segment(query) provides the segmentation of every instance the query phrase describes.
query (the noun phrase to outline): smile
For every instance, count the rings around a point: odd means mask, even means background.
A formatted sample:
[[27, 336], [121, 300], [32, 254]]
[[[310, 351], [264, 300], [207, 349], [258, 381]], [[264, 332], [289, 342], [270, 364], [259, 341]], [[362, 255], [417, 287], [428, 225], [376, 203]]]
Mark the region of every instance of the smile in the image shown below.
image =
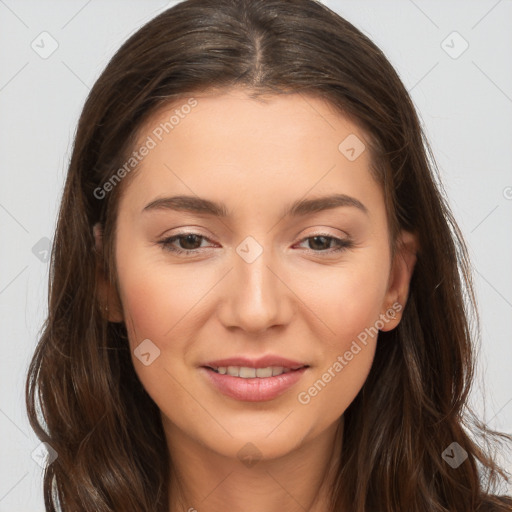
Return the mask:
[[279, 366], [270, 366], [262, 368], [256, 368], [240, 366], [222, 366], [220, 367], [209, 367], [214, 371], [220, 374], [248, 379], [255, 378], [266, 378], [283, 374], [301, 368], [286, 368]]
[[299, 382], [309, 367], [303, 366], [295, 369], [271, 366], [259, 368], [231, 366], [225, 367], [203, 367], [198, 368], [205, 376], [209, 385], [226, 396], [239, 401], [258, 402], [273, 400], [284, 393]]

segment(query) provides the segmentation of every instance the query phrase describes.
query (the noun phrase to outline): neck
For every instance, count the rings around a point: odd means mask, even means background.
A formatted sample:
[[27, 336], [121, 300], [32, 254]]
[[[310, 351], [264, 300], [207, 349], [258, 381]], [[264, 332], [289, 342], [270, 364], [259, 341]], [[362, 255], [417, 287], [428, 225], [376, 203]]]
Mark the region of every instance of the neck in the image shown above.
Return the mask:
[[306, 444], [299, 446], [296, 450], [276, 459], [242, 462], [210, 450], [191, 439], [173, 425], [164, 424], [172, 462], [170, 488], [170, 512], [217, 512], [221, 510], [244, 510], [244, 512], [280, 512], [284, 510], [291, 512], [324, 512], [329, 509], [331, 500], [330, 489], [338, 467], [343, 423], [343, 418]]

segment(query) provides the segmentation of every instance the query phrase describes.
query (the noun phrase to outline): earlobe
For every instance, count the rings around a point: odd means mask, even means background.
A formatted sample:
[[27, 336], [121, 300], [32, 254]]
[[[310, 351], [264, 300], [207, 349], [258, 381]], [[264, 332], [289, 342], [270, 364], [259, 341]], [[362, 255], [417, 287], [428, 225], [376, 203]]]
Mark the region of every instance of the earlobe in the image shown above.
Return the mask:
[[409, 293], [410, 283], [417, 259], [417, 255], [419, 247], [418, 238], [416, 234], [403, 230], [398, 237], [396, 249], [388, 283], [388, 288], [383, 306], [384, 309], [383, 314], [387, 316], [390, 311], [394, 311], [382, 331], [388, 331], [394, 329], [400, 322], [402, 315]]
[[124, 321], [121, 304], [117, 291], [113, 285], [109, 281], [105, 275], [103, 263], [103, 234], [101, 224], [98, 223], [93, 226], [93, 233], [95, 242], [96, 262], [96, 272], [97, 298], [102, 316], [108, 322], [119, 323]]

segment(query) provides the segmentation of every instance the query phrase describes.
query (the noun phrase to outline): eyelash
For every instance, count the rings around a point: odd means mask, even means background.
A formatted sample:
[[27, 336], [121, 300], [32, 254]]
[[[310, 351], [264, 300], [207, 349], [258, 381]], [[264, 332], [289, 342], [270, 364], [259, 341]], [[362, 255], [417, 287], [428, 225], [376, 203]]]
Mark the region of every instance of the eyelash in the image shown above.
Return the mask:
[[[197, 233], [189, 232], [184, 232], [162, 240], [157, 243], [165, 250], [177, 254], [184, 254], [191, 256], [201, 252], [201, 248], [188, 250], [175, 247], [171, 245], [173, 242], [191, 235], [195, 236], [202, 240], [210, 241], [208, 238]], [[348, 249], [352, 248], [354, 245], [353, 241], [349, 238], [345, 239], [340, 239], [323, 233], [319, 233], [308, 237], [303, 238], [299, 243], [315, 238], [320, 237], [335, 241], [339, 247], [321, 251], [309, 250], [307, 252], [322, 256], [326, 256], [341, 252]]]

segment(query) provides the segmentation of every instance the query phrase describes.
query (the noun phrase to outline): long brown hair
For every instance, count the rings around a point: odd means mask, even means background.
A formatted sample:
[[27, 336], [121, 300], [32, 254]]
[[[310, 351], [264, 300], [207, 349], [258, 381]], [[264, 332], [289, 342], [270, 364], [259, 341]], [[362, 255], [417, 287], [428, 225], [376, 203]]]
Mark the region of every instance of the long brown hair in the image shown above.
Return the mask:
[[[319, 96], [359, 124], [371, 140], [373, 171], [384, 192], [393, 245], [400, 228], [418, 234], [420, 247], [402, 320], [395, 330], [380, 333], [373, 367], [360, 393], [345, 412], [341, 461], [332, 495], [332, 510], [398, 512], [512, 510], [512, 499], [492, 497], [508, 476], [478, 444], [475, 435], [498, 441], [512, 438], [489, 430], [473, 416], [466, 404], [473, 376], [478, 319], [466, 246], [446, 201], [432, 154], [407, 91], [383, 53], [354, 26], [315, 0], [187, 0], [160, 14], [129, 38], [120, 48], [92, 88], [80, 118], [60, 209], [51, 260], [48, 316], [27, 376], [26, 399], [30, 422], [38, 437], [49, 444], [59, 456], [44, 471], [45, 510], [112, 512], [166, 511], [169, 503], [168, 484], [172, 469], [158, 408], [141, 385], [134, 370], [124, 323], [107, 323], [97, 302], [97, 258], [92, 228], [97, 222], [102, 225], [105, 250], [102, 265], [114, 286], [116, 277], [113, 253], [118, 199], [133, 173], [106, 193], [98, 193], [130, 156], [140, 127], [160, 106], [199, 91], [244, 86], [252, 95], [293, 93]], [[456, 442], [469, 456], [456, 470], [444, 460], [442, 453]]]

